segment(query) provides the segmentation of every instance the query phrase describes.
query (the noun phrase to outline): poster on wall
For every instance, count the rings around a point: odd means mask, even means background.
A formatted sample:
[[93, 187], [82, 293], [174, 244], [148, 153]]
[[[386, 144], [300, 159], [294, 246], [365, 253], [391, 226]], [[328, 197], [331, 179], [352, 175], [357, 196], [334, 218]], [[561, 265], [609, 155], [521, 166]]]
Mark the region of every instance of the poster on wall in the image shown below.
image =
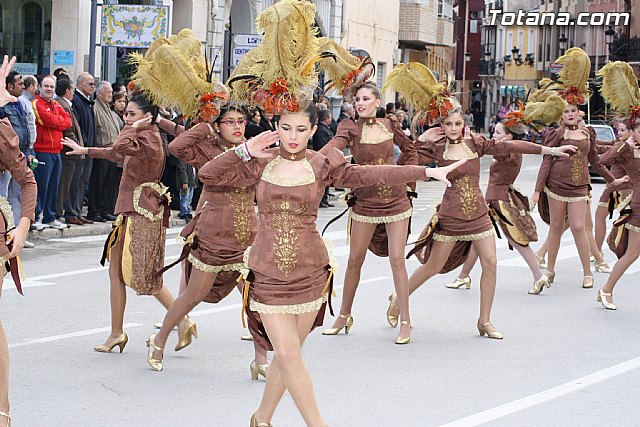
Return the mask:
[[160, 37], [168, 37], [169, 24], [168, 19], [169, 6], [129, 5], [103, 5], [101, 20], [101, 46], [136, 48], [148, 48], [153, 41]]

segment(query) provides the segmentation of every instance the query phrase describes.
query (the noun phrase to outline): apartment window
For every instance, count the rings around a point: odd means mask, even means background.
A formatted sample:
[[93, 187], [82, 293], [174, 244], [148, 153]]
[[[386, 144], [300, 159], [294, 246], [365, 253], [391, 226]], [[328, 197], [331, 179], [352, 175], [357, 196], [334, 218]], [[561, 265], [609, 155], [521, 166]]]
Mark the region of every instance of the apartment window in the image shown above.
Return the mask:
[[505, 47], [505, 55], [512, 55], [511, 50], [514, 46], [513, 41], [513, 31], [512, 33], [511, 31], [507, 33], [507, 43]]
[[448, 0], [438, 0], [438, 17], [445, 18], [451, 20], [453, 20], [453, 4]]
[[528, 42], [527, 53], [532, 53], [532, 55], [535, 51], [535, 30], [531, 29], [528, 32]]
[[380, 88], [384, 85], [384, 81], [385, 73], [384, 71], [385, 63], [378, 62], [377, 64], [376, 73], [376, 82], [378, 87]]
[[519, 31], [518, 32], [517, 47], [520, 51], [522, 54], [523, 46], [523, 31], [521, 30]]

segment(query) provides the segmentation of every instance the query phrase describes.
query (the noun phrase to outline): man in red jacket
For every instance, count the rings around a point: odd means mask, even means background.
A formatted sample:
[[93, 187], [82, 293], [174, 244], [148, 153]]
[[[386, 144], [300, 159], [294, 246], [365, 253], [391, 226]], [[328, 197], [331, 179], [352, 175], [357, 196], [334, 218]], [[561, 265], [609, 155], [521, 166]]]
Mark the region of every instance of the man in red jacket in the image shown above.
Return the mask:
[[[71, 117], [58, 102], [52, 99], [55, 92], [56, 81], [52, 76], [43, 77], [40, 87], [40, 94], [36, 96], [32, 103], [36, 120], [37, 136], [34, 146], [35, 154], [39, 164], [34, 173], [38, 188], [35, 228], [41, 230], [46, 227], [62, 229], [67, 227], [56, 219], [56, 212], [57, 194], [62, 168], [61, 155], [63, 131], [70, 128], [72, 124]], [[42, 212], [42, 220], [39, 218]]]

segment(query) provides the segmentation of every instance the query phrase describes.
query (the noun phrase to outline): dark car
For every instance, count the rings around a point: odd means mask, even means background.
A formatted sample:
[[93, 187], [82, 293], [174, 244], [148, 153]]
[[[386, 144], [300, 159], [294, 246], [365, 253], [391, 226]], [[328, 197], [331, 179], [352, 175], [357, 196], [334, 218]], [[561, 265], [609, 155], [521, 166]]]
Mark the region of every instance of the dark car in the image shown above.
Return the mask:
[[[590, 124], [589, 126], [595, 130], [596, 134], [596, 139], [603, 141], [615, 141], [616, 137], [613, 129], [611, 126], [600, 124]], [[596, 177], [600, 177], [600, 176], [589, 164], [589, 172], [590, 176]]]

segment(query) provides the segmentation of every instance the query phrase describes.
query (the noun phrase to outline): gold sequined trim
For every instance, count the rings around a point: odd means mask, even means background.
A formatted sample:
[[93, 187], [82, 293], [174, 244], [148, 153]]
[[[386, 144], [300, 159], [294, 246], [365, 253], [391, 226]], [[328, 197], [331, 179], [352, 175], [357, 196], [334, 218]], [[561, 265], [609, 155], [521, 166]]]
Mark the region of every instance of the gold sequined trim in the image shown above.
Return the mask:
[[578, 149], [571, 157], [572, 166], [571, 169], [572, 173], [571, 174], [572, 180], [574, 184], [579, 184], [581, 183], [584, 170], [585, 162], [585, 158], [583, 150]]
[[495, 231], [493, 228], [484, 232], [474, 234], [456, 235], [457, 236], [444, 235], [436, 233], [433, 234], [433, 241], [446, 242], [471, 241], [480, 240], [495, 235]]
[[163, 217], [164, 213], [164, 206], [161, 206], [159, 212], [156, 214], [144, 208], [139, 205], [141, 194], [145, 187], [149, 187], [156, 192], [162, 197], [168, 197], [169, 188], [161, 184], [153, 182], [147, 182], [141, 184], [136, 187], [133, 193], [133, 200], [134, 210], [139, 214], [151, 221], [158, 221]]
[[549, 197], [562, 202], [572, 203], [576, 202], [589, 201], [589, 196], [567, 197], [558, 195], [554, 193], [546, 187], [545, 186], [544, 191]]
[[625, 228], [631, 231], [636, 232], [640, 232], [640, 227], [632, 225], [627, 223], [626, 225], [625, 223]]
[[299, 177], [281, 177], [271, 174], [272, 169], [282, 160], [282, 157], [277, 156], [268, 163], [263, 172], [261, 179], [266, 182], [279, 186], [290, 187], [308, 185], [314, 183], [316, 180], [315, 174], [312, 167], [306, 158], [300, 161], [304, 167], [308, 172], [305, 176]]
[[603, 207], [607, 208], [609, 207], [609, 203], [607, 202], [599, 202], [598, 205], [599, 207]]
[[590, 139], [590, 135], [589, 134], [585, 129], [578, 129], [581, 133], [583, 137], [584, 138], [570, 138], [567, 136], [568, 134], [569, 129], [567, 128], [565, 131], [563, 138], [565, 140], [581, 140]]
[[624, 210], [624, 209], [630, 205], [633, 196], [633, 192], [631, 192], [627, 197], [620, 202], [617, 208], [620, 211]]
[[229, 199], [229, 205], [234, 211], [234, 230], [237, 241], [244, 247], [249, 241], [251, 233], [250, 227], [251, 211], [254, 209], [253, 204], [253, 192], [249, 191], [245, 188], [235, 188], [226, 193]]
[[236, 271], [240, 272], [244, 267], [244, 263], [235, 263], [223, 265], [210, 265], [203, 262], [190, 253], [188, 256], [188, 261], [196, 268], [201, 271], [208, 273], [218, 273], [224, 271]]
[[376, 121], [377, 126], [384, 132], [377, 134], [379, 135], [372, 135], [372, 131], [373, 126], [363, 126], [361, 136], [360, 143], [363, 144], [373, 145], [381, 143], [393, 139], [393, 133], [389, 132], [385, 125], [378, 121]]
[[287, 200], [278, 205], [274, 204], [269, 204], [267, 208], [267, 217], [275, 231], [275, 236], [273, 246], [275, 253], [275, 259], [278, 269], [286, 276], [296, 268], [297, 262], [297, 255], [299, 250], [298, 233], [297, 229], [301, 223], [301, 218], [306, 214], [308, 207], [308, 203], [301, 203], [297, 209], [293, 209]]
[[12, 209], [8, 201], [4, 197], [0, 196], [0, 214], [4, 217], [6, 225], [6, 229], [8, 230], [14, 227], [15, 223], [14, 222], [14, 218]]
[[305, 303], [286, 305], [269, 305], [258, 302], [252, 299], [249, 300], [249, 307], [251, 311], [257, 312], [263, 314], [291, 314], [298, 315], [318, 311], [325, 302], [327, 301], [328, 295], [326, 294], [315, 300]]
[[459, 158], [449, 155], [449, 148], [451, 144], [450, 140], [447, 138], [445, 143], [445, 147], [443, 155], [443, 160], [453, 160], [455, 161], [465, 159], [473, 159], [478, 158], [478, 154], [470, 149], [466, 142], [464, 140], [460, 143], [453, 145], [462, 145], [465, 155]]
[[460, 193], [460, 197], [461, 209], [468, 219], [471, 219], [477, 208], [476, 197], [477, 193], [478, 183], [473, 177], [467, 175], [454, 181], [454, 184], [458, 189]]
[[383, 216], [367, 216], [354, 213], [352, 209], [350, 213], [352, 221], [353, 220], [365, 223], [378, 224], [387, 223], [398, 222], [411, 217], [413, 212], [411, 207], [410, 209], [406, 211], [399, 214]]

